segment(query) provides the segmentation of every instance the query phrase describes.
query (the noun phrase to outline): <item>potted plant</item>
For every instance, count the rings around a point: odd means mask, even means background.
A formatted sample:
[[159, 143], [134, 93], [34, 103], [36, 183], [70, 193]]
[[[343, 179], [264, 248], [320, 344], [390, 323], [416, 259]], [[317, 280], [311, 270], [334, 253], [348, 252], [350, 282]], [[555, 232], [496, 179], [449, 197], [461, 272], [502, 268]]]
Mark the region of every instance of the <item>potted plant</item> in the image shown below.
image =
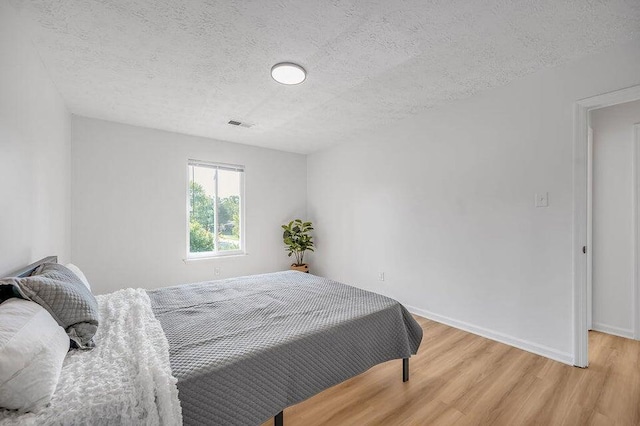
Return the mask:
[[311, 222], [303, 222], [300, 218], [281, 226], [284, 230], [283, 235], [283, 240], [289, 257], [295, 256], [295, 263], [291, 264], [291, 269], [303, 272], [309, 272], [309, 268], [308, 265], [304, 263], [304, 255], [306, 250], [314, 252], [314, 244], [310, 232], [313, 228]]

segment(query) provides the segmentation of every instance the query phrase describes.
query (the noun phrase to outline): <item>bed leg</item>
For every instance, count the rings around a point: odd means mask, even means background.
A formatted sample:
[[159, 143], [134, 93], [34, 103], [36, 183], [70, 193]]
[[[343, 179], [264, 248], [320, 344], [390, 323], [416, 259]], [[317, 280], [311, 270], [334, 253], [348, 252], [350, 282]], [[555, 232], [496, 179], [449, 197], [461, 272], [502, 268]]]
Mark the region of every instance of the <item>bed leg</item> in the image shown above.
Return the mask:
[[409, 381], [409, 358], [403, 358], [403, 382], [405, 382]]
[[274, 418], [274, 426], [283, 426], [283, 411], [280, 411]]

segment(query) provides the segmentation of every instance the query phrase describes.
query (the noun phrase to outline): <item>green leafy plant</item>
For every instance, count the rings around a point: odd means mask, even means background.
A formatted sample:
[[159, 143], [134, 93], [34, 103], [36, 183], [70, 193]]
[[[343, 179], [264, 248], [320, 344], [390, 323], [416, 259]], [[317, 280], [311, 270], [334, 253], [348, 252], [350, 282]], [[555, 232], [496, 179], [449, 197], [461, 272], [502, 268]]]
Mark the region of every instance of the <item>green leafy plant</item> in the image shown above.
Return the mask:
[[190, 252], [206, 252], [214, 250], [214, 243], [213, 234], [205, 229], [200, 223], [192, 219], [190, 222]]
[[304, 255], [306, 250], [313, 252], [314, 250], [314, 243], [310, 231], [314, 229], [311, 222], [303, 222], [300, 218], [281, 226], [284, 230], [283, 239], [289, 257], [295, 256], [295, 266], [300, 266], [304, 265]]

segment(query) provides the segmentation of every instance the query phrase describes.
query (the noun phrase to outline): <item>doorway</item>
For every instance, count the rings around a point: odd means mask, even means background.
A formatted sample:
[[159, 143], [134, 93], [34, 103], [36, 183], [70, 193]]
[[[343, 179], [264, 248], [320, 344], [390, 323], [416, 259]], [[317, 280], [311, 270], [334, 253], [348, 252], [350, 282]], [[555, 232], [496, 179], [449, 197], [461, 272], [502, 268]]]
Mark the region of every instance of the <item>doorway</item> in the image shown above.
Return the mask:
[[[591, 263], [587, 254], [591, 252], [592, 247], [588, 246], [588, 239], [592, 237], [589, 231], [590, 216], [588, 212], [590, 207], [591, 199], [589, 180], [591, 176], [589, 172], [590, 166], [589, 143], [589, 120], [590, 112], [603, 108], [639, 100], [640, 96], [640, 85], [629, 88], [577, 101], [574, 105], [574, 182], [573, 255], [573, 281], [574, 365], [580, 367], [588, 367], [588, 333], [592, 299], [591, 288], [589, 281], [592, 274]], [[637, 267], [634, 267], [634, 292], [631, 303], [640, 307], [638, 300], [640, 294], [637, 290], [638, 274]], [[638, 321], [638, 309], [634, 309], [634, 334], [640, 331], [640, 321]], [[633, 184], [635, 194], [639, 187], [637, 166], [634, 170], [634, 177]], [[633, 243], [638, 241], [638, 227], [634, 220]], [[639, 199], [635, 197], [632, 206], [637, 210]], [[640, 157], [640, 150], [635, 151], [634, 162], [640, 166], [639, 162], [635, 161], [635, 157]], [[635, 140], [639, 139], [637, 126], [635, 132]], [[637, 257], [634, 252], [633, 259]]]
[[592, 110], [589, 114], [588, 153], [587, 251], [588, 329], [632, 339], [637, 337], [639, 329], [637, 318], [638, 305], [637, 298], [637, 265], [638, 241], [636, 237], [638, 226], [637, 191], [639, 146], [633, 131], [640, 120], [640, 100]]

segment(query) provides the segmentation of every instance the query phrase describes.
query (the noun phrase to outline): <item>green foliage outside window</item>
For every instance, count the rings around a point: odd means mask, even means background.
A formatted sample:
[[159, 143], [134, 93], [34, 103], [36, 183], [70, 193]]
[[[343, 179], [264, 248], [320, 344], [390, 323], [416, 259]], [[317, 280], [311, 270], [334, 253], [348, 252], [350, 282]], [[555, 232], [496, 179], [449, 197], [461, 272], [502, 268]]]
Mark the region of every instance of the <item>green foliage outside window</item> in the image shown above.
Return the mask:
[[[215, 205], [213, 197], [207, 195], [202, 186], [196, 182], [190, 182], [189, 198], [191, 207], [190, 216], [190, 252], [208, 252], [215, 250]], [[218, 199], [218, 239], [219, 245], [218, 250], [235, 250], [240, 248], [239, 238], [240, 228], [240, 196], [233, 195], [228, 197]]]
[[214, 247], [214, 242], [213, 233], [208, 231], [198, 222], [192, 219], [190, 222], [190, 252], [204, 252], [213, 251]]
[[239, 213], [240, 201], [239, 196], [230, 196], [219, 200], [219, 206], [218, 204], [220, 222], [219, 220], [220, 233], [224, 235], [230, 235], [235, 237], [239, 237]]

